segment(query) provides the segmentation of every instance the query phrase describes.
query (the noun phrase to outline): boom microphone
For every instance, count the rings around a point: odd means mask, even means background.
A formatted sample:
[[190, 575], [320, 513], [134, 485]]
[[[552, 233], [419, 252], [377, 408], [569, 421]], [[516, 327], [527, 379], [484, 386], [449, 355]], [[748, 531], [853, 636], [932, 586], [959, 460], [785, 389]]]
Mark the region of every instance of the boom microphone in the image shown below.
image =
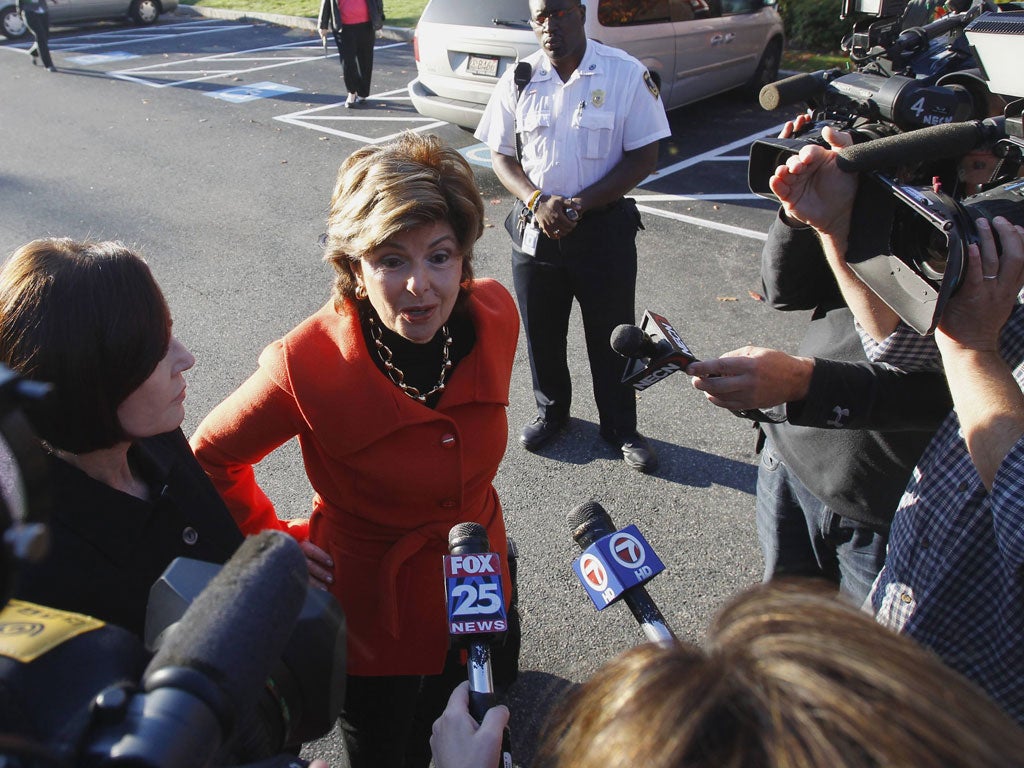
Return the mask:
[[823, 94], [828, 83], [842, 75], [841, 70], [835, 68], [808, 73], [799, 73], [773, 83], [765, 85], [759, 93], [759, 102], [762, 108], [767, 111], [772, 111], [782, 106], [802, 102], [810, 102]]
[[[477, 722], [482, 722], [486, 712], [496, 704], [490, 658], [492, 641], [503, 636], [507, 628], [507, 616], [505, 610], [499, 554], [490, 552], [487, 531], [480, 523], [458, 523], [449, 532], [449, 557], [445, 557], [446, 592], [449, 630], [452, 642], [466, 646], [469, 684], [469, 711]], [[503, 731], [502, 748], [499, 757], [499, 768], [512, 768], [510, 733], [507, 727]]]
[[[577, 563], [577, 573], [590, 593], [597, 592], [603, 595], [606, 605], [621, 597], [641, 627], [647, 639], [664, 646], [676, 644], [676, 639], [660, 611], [642, 584], [662, 570], [664, 566], [633, 526], [617, 532], [608, 513], [597, 501], [587, 501], [568, 514], [567, 521], [573, 538], [585, 553]], [[582, 562], [589, 557], [589, 563]]]
[[841, 170], [852, 173], [880, 170], [963, 155], [982, 145], [1005, 137], [1005, 117], [995, 117], [982, 120], [947, 123], [884, 137], [850, 146], [837, 151], [837, 165]]
[[266, 531], [248, 538], [165, 637], [161, 647], [148, 666], [142, 680], [143, 692], [121, 702], [126, 693], [103, 702], [102, 694], [98, 708], [116, 708], [119, 721], [108, 736], [89, 746], [93, 755], [109, 755], [113, 763], [166, 768], [209, 766], [222, 760], [235, 724], [245, 718], [265, 683], [268, 672], [283, 652], [305, 598], [308, 578], [305, 557], [293, 538], [279, 531]]

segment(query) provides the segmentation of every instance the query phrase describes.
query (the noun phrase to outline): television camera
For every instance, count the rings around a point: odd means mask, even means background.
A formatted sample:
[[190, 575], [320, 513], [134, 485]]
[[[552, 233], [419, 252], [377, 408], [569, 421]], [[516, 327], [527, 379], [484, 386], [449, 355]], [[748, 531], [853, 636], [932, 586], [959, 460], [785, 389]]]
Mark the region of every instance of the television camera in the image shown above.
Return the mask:
[[[1012, 98], [1001, 118], [919, 130], [905, 137], [894, 137], [840, 151], [840, 167], [861, 172], [861, 182], [854, 206], [847, 260], [852, 270], [909, 325], [922, 335], [934, 331], [946, 303], [962, 283], [966, 272], [968, 246], [978, 241], [975, 219], [1001, 216], [1018, 225], [1024, 225], [1024, 119], [1024, 87], [1017, 78], [1020, 52], [1024, 47], [1024, 11], [982, 14], [964, 29], [992, 91]], [[984, 191], [958, 200], [938, 187], [910, 185], [883, 171], [897, 154], [913, 159], [960, 156], [979, 146], [990, 146], [998, 162]]]
[[[994, 96], [1005, 105], [1002, 116], [957, 120], [900, 133], [898, 125], [886, 137], [869, 136], [862, 127], [851, 131], [860, 142], [837, 151], [837, 166], [843, 170], [861, 174], [854, 206], [846, 258], [850, 268], [910, 326], [923, 335], [934, 331], [946, 303], [961, 284], [966, 271], [968, 246], [978, 241], [975, 219], [1002, 216], [1015, 224], [1024, 225], [1024, 122], [1024, 86], [1018, 77], [1020, 53], [1024, 46], [1024, 10], [979, 11], [977, 7], [939, 20], [957, 30], [956, 48], [968, 52], [978, 68], [972, 72], [961, 71], [945, 75], [971, 85], [972, 103], [979, 104]], [[761, 140], [752, 147], [748, 174], [752, 192], [776, 200], [767, 186], [776, 166], [811, 143], [822, 144], [819, 122], [809, 133], [794, 139]], [[929, 176], [939, 163], [958, 163], [963, 156], [981, 147], [989, 150], [997, 161], [981, 192], [965, 197], [958, 194], [958, 185], [945, 183], [942, 175]], [[869, 41], [888, 40], [888, 27], [869, 25], [864, 34]], [[952, 90], [966, 86], [939, 79], [940, 86]], [[907, 168], [917, 168], [916, 173], [898, 175]], [[880, 43], [869, 50], [889, 50]], [[906, 30], [895, 39], [906, 39]]]
[[[976, 60], [963, 31], [986, 9], [998, 8], [986, 0], [969, 7], [970, 0], [953, 0], [947, 5], [954, 12], [923, 26], [900, 27], [906, 20], [907, 0], [843, 0], [843, 17], [855, 12], [872, 14], [857, 21], [841, 43], [855, 71], [844, 73], [838, 68], [798, 74], [764, 87], [758, 97], [763, 108], [770, 110], [804, 101], [811, 111], [812, 121], [795, 137], [761, 139], [752, 144], [747, 181], [753, 193], [775, 200], [767, 184], [777, 166], [810, 142], [828, 146], [820, 134], [825, 125], [850, 133], [856, 144], [931, 126], [985, 118], [991, 111], [991, 94], [977, 68]], [[929, 178], [936, 174], [934, 169], [922, 172]]]

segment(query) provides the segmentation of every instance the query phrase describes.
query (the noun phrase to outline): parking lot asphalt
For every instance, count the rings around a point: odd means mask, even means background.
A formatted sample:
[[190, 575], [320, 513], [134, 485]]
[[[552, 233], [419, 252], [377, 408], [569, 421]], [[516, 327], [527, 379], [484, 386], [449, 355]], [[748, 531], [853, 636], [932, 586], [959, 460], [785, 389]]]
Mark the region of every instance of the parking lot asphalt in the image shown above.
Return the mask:
[[[260, 350], [326, 302], [332, 277], [317, 248], [338, 163], [355, 148], [409, 130], [434, 132], [474, 161], [489, 220], [475, 253], [476, 272], [511, 285], [508, 242], [501, 223], [512, 201], [488, 166], [486, 153], [467, 131], [415, 114], [404, 89], [416, 73], [411, 44], [404, 40], [378, 40], [372, 96], [364, 110], [346, 110], [337, 54], [324, 52], [313, 30], [259, 19], [197, 17], [181, 13], [145, 29], [109, 24], [55, 30], [52, 46], [59, 74], [30, 66], [27, 40], [0, 44], [0, 109], [8, 141], [0, 166], [0, 251], [6, 254], [35, 237], [57, 235], [123, 240], [142, 249], [169, 299], [177, 333], [199, 360], [189, 375], [186, 432], [253, 371]], [[574, 314], [569, 349], [576, 395], [570, 429], [560, 441], [536, 455], [521, 450], [514, 437], [534, 412], [525, 348], [520, 340], [513, 374], [508, 451], [495, 483], [521, 554], [520, 587], [524, 632], [521, 678], [510, 694], [515, 764], [528, 766], [544, 716], [560, 691], [590, 675], [602, 662], [643, 637], [623, 605], [596, 612], [570, 569], [579, 552], [567, 531], [566, 514], [587, 500], [599, 500], [617, 525], [637, 524], [667, 566], [647, 587], [678, 637], [698, 642], [713, 611], [733, 592], [759, 580], [762, 566], [752, 519], [756, 461], [752, 424], [711, 406], [678, 373], [638, 396], [639, 425], [660, 453], [662, 466], [653, 477], [633, 472], [599, 439], [578, 312]], [[751, 140], [776, 132], [784, 117], [728, 94], [670, 113], [673, 136], [661, 143], [659, 171], [632, 193], [643, 210], [637, 307], [667, 316], [698, 357], [713, 357], [750, 343], [796, 351], [806, 314], [772, 312], [759, 298], [758, 258], [775, 206], [748, 193], [745, 160]], [[294, 443], [261, 462], [256, 474], [284, 517], [308, 514], [310, 491]], [[336, 732], [308, 745], [304, 753], [340, 764]]]

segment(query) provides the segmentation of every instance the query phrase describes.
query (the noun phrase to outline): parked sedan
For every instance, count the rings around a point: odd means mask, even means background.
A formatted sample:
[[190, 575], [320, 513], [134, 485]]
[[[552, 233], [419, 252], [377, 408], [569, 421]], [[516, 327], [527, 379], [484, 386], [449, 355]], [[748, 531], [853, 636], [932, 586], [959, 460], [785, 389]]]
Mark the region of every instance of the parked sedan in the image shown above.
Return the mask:
[[[646, 65], [659, 85], [666, 109], [671, 109], [743, 86], [755, 97], [762, 86], [776, 80], [784, 43], [783, 25], [773, 0], [587, 0], [585, 29], [589, 38], [623, 49]], [[499, 76], [521, 59], [538, 50], [538, 41], [530, 25], [529, 0], [429, 0], [415, 30], [414, 45], [418, 76], [408, 87], [412, 103], [419, 113], [474, 130]]]
[[[174, 11], [178, 6], [178, 0], [46, 0], [51, 25], [75, 24], [99, 20], [126, 17], [141, 25], [151, 24], [156, 21], [161, 14]], [[29, 31], [17, 10], [13, 0], [0, 0], [0, 30], [6, 38], [14, 39], [24, 36]]]

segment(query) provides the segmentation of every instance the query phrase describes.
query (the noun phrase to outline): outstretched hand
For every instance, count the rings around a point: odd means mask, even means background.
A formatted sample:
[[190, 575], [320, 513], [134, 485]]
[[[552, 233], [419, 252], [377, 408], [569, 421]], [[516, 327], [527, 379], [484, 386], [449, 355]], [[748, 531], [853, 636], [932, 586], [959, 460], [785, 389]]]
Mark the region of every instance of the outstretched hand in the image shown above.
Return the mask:
[[693, 363], [686, 368], [693, 387], [704, 392], [708, 401], [717, 406], [735, 411], [768, 408], [804, 399], [808, 391], [814, 366], [813, 359], [793, 356], [778, 350], [747, 346], [715, 359], [707, 359]]

